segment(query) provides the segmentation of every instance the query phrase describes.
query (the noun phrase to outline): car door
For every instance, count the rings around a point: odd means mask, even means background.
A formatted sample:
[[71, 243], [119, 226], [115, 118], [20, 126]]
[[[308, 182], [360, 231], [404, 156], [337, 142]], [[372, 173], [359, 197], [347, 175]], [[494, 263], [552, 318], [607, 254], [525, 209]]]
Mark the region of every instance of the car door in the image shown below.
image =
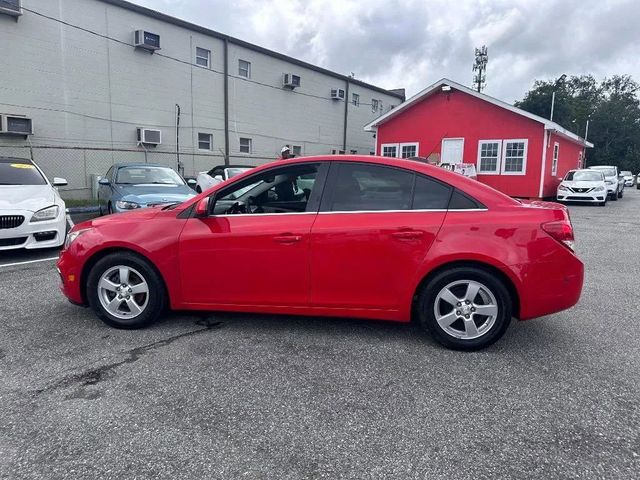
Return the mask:
[[[187, 303], [206, 305], [307, 306], [309, 301], [309, 255], [310, 231], [317, 214], [326, 175], [327, 166], [321, 163], [304, 163], [271, 169], [230, 185], [218, 193], [211, 214], [204, 218], [189, 218], [180, 236], [179, 253], [183, 296]], [[294, 199], [277, 197], [285, 182], [295, 183], [300, 176], [315, 178], [311, 190]]]
[[452, 187], [407, 170], [372, 164], [346, 162], [332, 165], [319, 214], [311, 232], [311, 303], [313, 307], [359, 309], [397, 310], [417, 270], [422, 263], [443, 222]]

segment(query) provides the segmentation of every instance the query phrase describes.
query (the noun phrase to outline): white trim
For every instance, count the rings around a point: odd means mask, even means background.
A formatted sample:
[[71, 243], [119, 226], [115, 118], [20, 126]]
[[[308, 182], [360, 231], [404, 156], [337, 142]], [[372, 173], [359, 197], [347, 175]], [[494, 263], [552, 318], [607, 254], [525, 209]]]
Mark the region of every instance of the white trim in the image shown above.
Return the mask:
[[[407, 142], [403, 143], [399, 143], [398, 156], [398, 158], [406, 158], [402, 156], [402, 148], [406, 146], [415, 146], [416, 152], [415, 156], [419, 156], [419, 142]], [[409, 157], [405, 157], [407, 158], [409, 158]]]
[[[559, 142], [554, 142], [552, 154], [552, 158], [551, 175], [555, 177], [557, 175], [557, 171], [559, 158], [559, 150], [560, 146]], [[557, 151], [556, 149], [557, 146]]]
[[549, 131], [545, 129], [543, 137], [543, 145], [541, 169], [540, 181], [539, 192], [539, 198], [543, 198], [544, 186], [544, 178], [546, 166], [546, 160], [548, 145], [547, 145], [549, 137]]
[[[478, 143], [476, 170], [476, 175], [499, 175], [501, 170], [502, 150], [502, 139], [488, 139], [486, 140], [479, 140]], [[496, 160], [496, 169], [492, 171], [484, 171], [480, 169], [481, 165], [481, 148], [483, 144], [495, 144], [496, 142], [498, 145], [498, 154]]]
[[400, 143], [384, 143], [386, 144], [381, 144], [380, 153], [381, 156], [385, 157], [384, 152], [385, 147], [393, 147], [396, 149], [395, 154], [393, 157], [385, 156], [388, 158], [398, 158], [399, 147]]
[[[526, 175], [527, 166], [528, 146], [528, 139], [503, 139], [502, 150], [502, 162], [500, 174], [504, 175]], [[522, 171], [512, 172], [514, 171], [505, 172], [506, 158], [506, 154], [507, 144], [516, 142], [520, 143], [524, 143], [523, 162]]]
[[489, 211], [485, 208], [477, 208], [475, 209], [415, 209], [393, 210], [364, 210], [342, 211], [322, 211], [318, 212], [319, 215], [336, 214], [369, 214], [392, 213], [411, 213], [442, 212], [476, 211]]
[[448, 137], [446, 138], [442, 138], [441, 142], [440, 161], [442, 164], [442, 156], [444, 148], [444, 142], [448, 140], [462, 140], [462, 157], [460, 162], [458, 163], [464, 163], [464, 148], [465, 138], [463, 137]]
[[440, 91], [442, 86], [450, 86], [457, 90], [515, 113], [540, 123], [544, 125], [545, 129], [552, 130], [583, 146], [593, 148], [593, 144], [587, 141], [556, 123], [544, 118], [525, 111], [507, 103], [476, 91], [445, 78], [429, 86], [393, 109], [363, 127], [365, 131], [373, 131], [380, 125], [386, 121], [396, 116], [409, 107], [432, 93]]

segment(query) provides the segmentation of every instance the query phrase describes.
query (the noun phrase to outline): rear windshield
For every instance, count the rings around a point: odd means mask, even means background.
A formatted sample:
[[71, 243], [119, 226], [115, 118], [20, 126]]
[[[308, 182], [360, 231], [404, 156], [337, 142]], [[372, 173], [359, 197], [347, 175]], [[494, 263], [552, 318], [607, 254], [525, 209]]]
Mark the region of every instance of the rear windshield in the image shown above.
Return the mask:
[[565, 180], [570, 181], [599, 181], [603, 180], [602, 172], [594, 171], [570, 171], [567, 175]]
[[17, 161], [13, 161], [9, 160], [0, 160], [0, 185], [46, 185], [46, 181], [37, 168], [33, 164]]

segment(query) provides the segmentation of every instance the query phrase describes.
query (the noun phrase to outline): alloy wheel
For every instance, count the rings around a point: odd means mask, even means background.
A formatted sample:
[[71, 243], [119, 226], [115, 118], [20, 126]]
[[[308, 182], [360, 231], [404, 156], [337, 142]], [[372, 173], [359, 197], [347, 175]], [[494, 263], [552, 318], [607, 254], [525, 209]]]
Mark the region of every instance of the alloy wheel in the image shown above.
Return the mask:
[[141, 273], [137, 270], [129, 266], [123, 265], [117, 265], [106, 270], [100, 278], [97, 287], [99, 300], [102, 306], [110, 315], [123, 320], [133, 319], [142, 314], [147, 306], [149, 299], [149, 285]]
[[498, 304], [495, 296], [487, 286], [475, 280], [458, 280], [447, 285], [441, 289], [435, 299], [434, 306], [435, 319], [442, 330], [452, 337], [465, 340], [471, 340], [481, 337], [491, 330], [498, 316]]

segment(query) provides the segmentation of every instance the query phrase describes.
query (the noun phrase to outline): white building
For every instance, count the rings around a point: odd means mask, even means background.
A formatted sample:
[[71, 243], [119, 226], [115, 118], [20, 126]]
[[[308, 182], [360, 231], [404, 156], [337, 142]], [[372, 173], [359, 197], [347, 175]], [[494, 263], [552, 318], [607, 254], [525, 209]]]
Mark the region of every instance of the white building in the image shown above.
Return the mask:
[[[177, 148], [186, 175], [223, 163], [259, 164], [275, 158], [284, 144], [291, 145], [298, 155], [352, 152], [368, 154], [374, 151], [374, 137], [362, 127], [404, 100], [404, 90], [389, 91], [137, 5], [121, 0], [0, 0], [0, 44], [2, 48], [2, 67], [0, 71], [0, 155], [32, 153], [48, 174], [69, 177], [69, 196], [86, 196], [90, 189], [90, 174], [103, 174], [113, 162], [147, 160], [177, 166]], [[146, 128], [144, 139], [138, 137], [138, 128]], [[179, 107], [179, 129], [175, 129]]]

